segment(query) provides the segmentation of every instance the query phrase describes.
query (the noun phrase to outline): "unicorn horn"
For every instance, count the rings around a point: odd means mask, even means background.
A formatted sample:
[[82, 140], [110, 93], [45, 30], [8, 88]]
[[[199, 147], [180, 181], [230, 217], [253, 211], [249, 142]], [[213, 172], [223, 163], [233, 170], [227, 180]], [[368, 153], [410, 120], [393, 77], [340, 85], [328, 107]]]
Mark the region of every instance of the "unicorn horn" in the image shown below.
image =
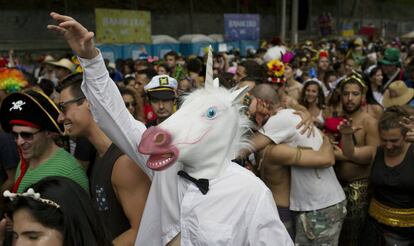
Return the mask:
[[208, 55], [206, 67], [205, 85], [205, 88], [214, 88], [213, 75], [213, 60], [212, 51], [212, 47], [213, 46], [209, 45], [208, 50]]

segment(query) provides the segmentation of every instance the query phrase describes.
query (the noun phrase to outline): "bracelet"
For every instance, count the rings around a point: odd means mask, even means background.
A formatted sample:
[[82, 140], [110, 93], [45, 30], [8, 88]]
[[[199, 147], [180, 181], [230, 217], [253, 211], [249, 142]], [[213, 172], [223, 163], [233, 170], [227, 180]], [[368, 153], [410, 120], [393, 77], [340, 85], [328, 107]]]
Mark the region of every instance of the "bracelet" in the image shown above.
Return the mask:
[[298, 164], [298, 162], [299, 162], [301, 158], [302, 152], [301, 148], [297, 147], [297, 149], [295, 157], [294, 164]]

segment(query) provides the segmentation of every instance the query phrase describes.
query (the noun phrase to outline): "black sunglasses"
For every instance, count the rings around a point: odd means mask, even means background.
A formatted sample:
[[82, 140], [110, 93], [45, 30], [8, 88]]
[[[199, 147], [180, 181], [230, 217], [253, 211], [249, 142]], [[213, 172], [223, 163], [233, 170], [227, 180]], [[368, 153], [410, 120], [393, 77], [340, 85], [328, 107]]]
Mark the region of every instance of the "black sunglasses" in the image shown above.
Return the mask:
[[85, 99], [86, 97], [84, 96], [83, 96], [73, 99], [63, 102], [60, 103], [56, 106], [63, 112], [65, 112], [67, 105], [74, 103], [77, 103]]
[[26, 141], [30, 141], [33, 140], [35, 134], [39, 133], [40, 132], [42, 131], [40, 130], [39, 130], [35, 132], [19, 132], [11, 131], [11, 134], [15, 140], [18, 140], [19, 136], [24, 140]]
[[125, 105], [128, 109], [130, 106], [135, 107], [137, 104], [135, 102], [129, 103], [131, 102], [125, 102]]

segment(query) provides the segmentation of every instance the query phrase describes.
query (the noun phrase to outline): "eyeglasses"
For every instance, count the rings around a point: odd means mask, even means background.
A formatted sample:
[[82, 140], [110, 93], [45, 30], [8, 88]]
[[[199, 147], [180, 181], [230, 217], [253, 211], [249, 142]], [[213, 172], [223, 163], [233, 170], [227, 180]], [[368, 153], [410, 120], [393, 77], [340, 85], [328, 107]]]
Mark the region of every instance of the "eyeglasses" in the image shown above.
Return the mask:
[[35, 132], [16, 132], [12, 131], [11, 134], [15, 140], [18, 140], [19, 136], [24, 140], [26, 141], [30, 141], [33, 140], [34, 136], [35, 135], [40, 132], [42, 131], [40, 130], [39, 130]]
[[74, 103], [77, 103], [85, 99], [86, 97], [84, 96], [83, 96], [73, 99], [63, 102], [60, 103], [56, 106], [63, 112], [67, 111], [66, 110], [67, 105]]
[[130, 106], [135, 107], [136, 107], [137, 103], [136, 105], [136, 102], [131, 102], [133, 103], [129, 102], [125, 102], [125, 105], [128, 109]]

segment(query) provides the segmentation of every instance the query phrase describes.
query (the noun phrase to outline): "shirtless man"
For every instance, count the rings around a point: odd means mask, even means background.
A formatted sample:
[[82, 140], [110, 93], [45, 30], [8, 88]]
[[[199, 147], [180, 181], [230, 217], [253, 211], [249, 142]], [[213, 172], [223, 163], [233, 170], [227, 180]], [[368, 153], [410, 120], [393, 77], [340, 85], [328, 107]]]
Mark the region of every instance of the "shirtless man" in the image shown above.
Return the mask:
[[[367, 203], [367, 179], [370, 173], [370, 164], [373, 160], [358, 161], [357, 159], [353, 160], [345, 158], [340, 147], [335, 146], [335, 156], [336, 160], [335, 171], [338, 178], [347, 196], [347, 207], [348, 213], [343, 225], [340, 239], [341, 245], [356, 245], [365, 214]], [[341, 100], [345, 119], [352, 120], [352, 125], [356, 130], [354, 137], [354, 141], [358, 147], [369, 145], [375, 147], [379, 144], [377, 126], [377, 121], [367, 113], [361, 110], [361, 106], [365, 96], [366, 90], [365, 84], [358, 75], [353, 74], [344, 79], [340, 84]]]

